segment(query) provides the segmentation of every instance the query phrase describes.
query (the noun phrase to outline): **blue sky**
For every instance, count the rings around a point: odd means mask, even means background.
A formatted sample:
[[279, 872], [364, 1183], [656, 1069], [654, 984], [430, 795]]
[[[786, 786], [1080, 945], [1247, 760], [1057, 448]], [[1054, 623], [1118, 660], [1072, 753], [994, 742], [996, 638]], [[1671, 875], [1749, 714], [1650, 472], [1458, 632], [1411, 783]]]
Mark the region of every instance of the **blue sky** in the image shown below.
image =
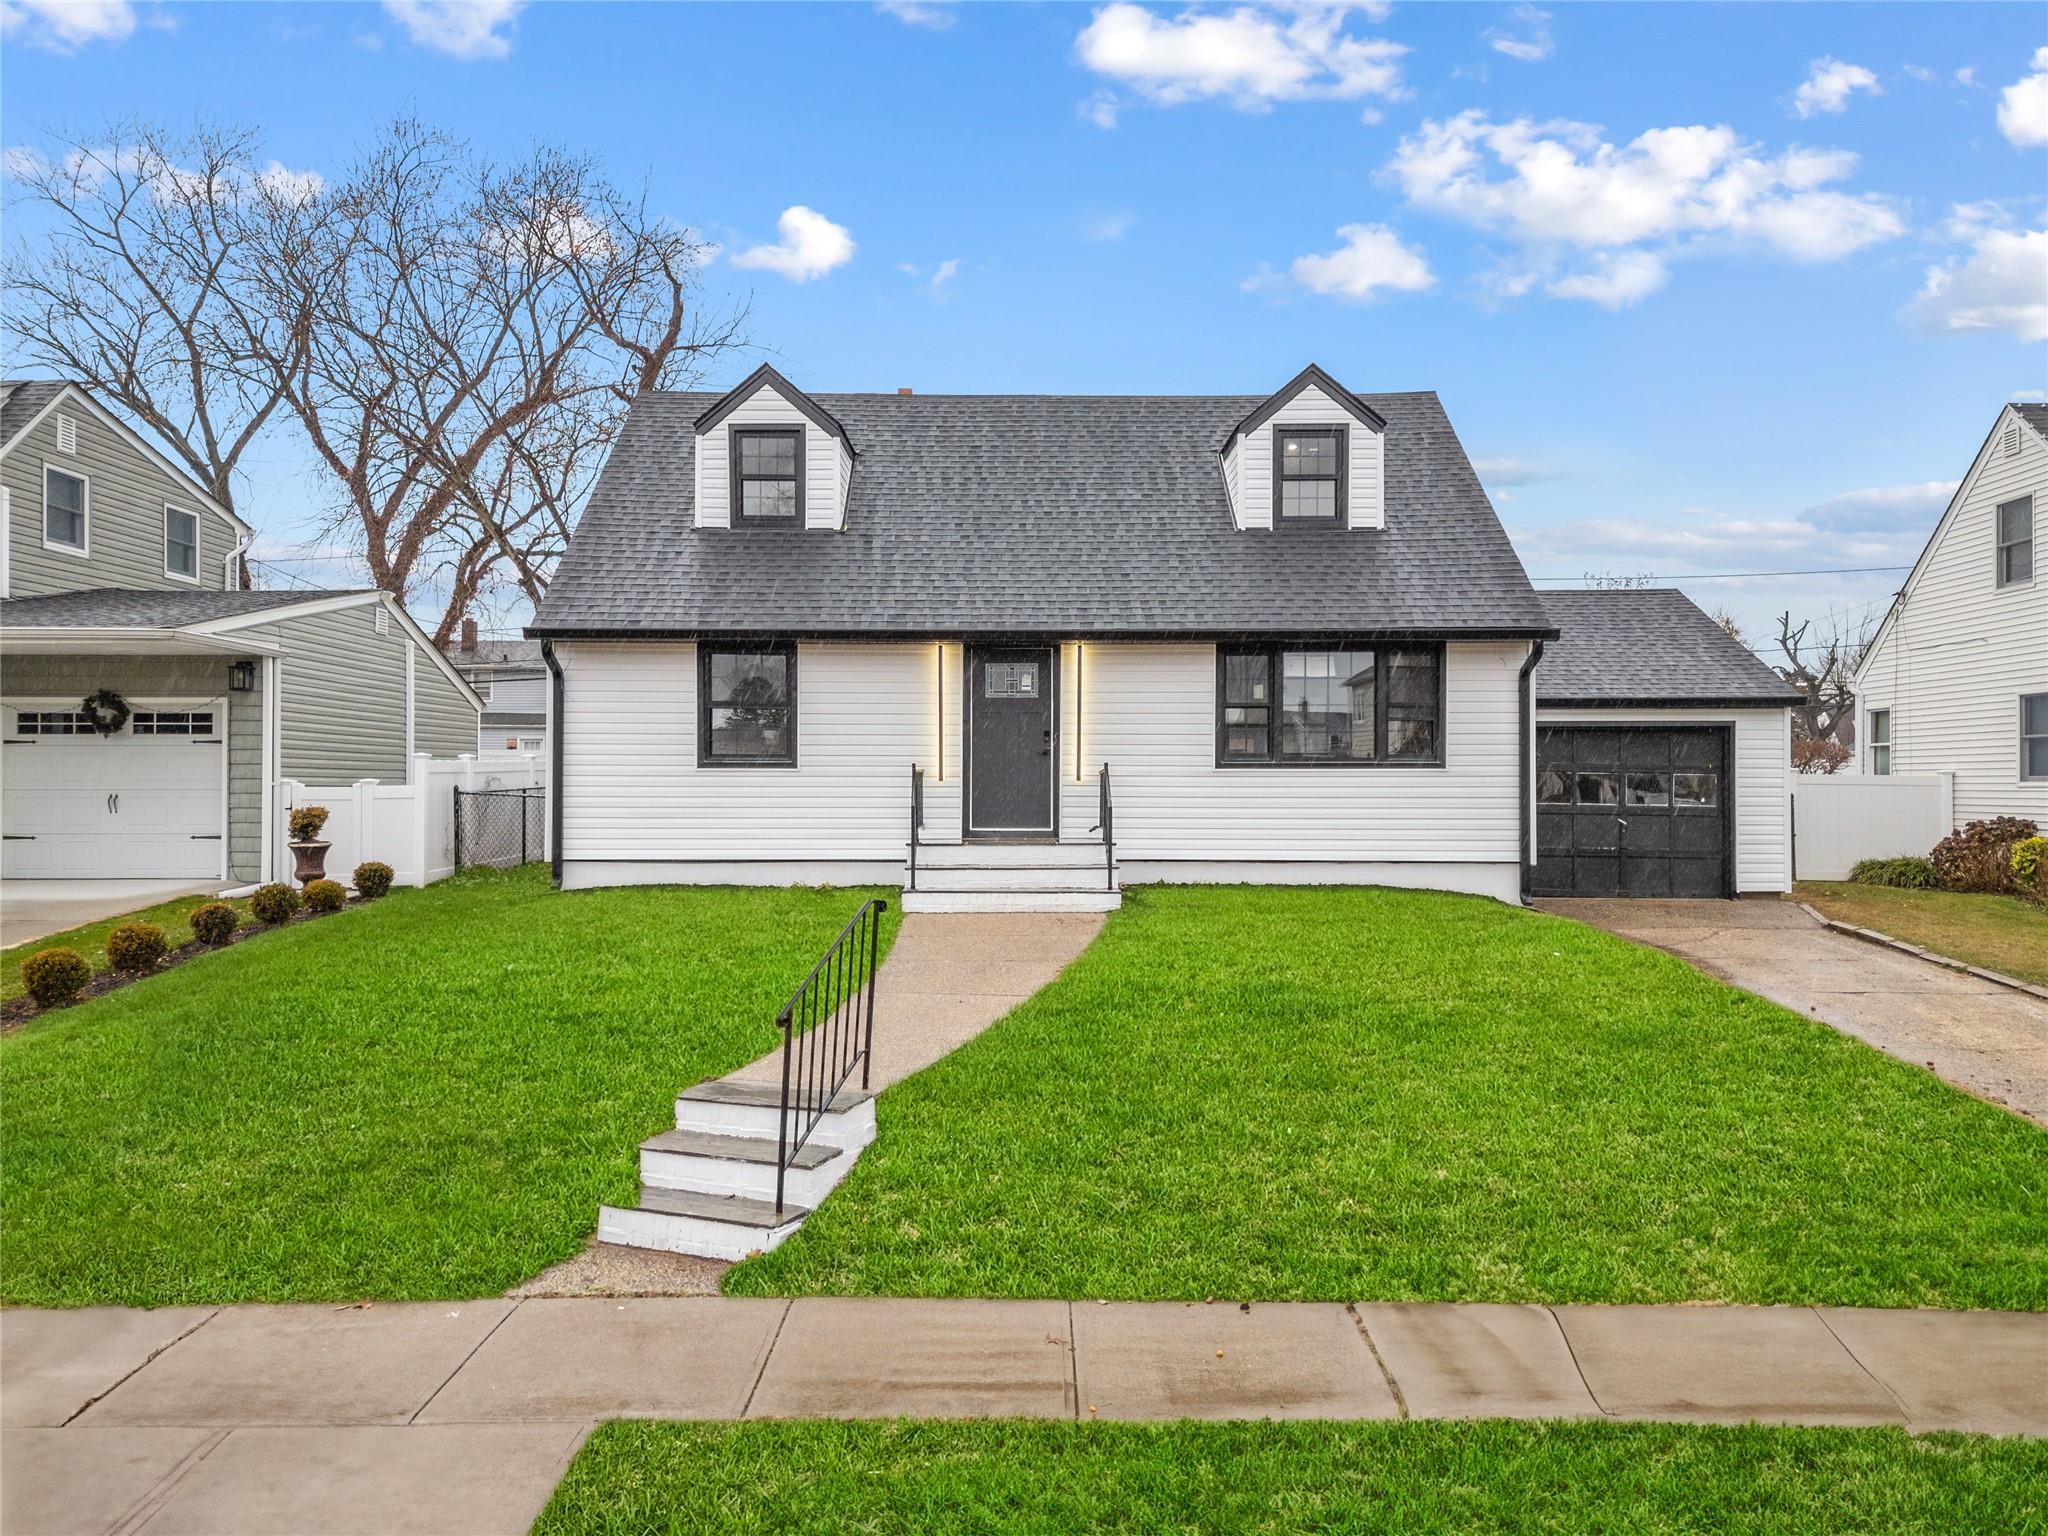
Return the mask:
[[[1900, 572], [1708, 582], [1709, 573], [1907, 564], [2006, 398], [2048, 396], [2048, 22], [2040, 5], [1406, 6], [1318, 10], [1108, 5], [119, 4], [59, 13], [39, 0], [0, 0], [6, 27], [0, 135], [11, 148], [127, 112], [179, 120], [198, 112], [260, 126], [283, 165], [335, 176], [381, 120], [406, 107], [505, 154], [545, 137], [596, 154], [662, 212], [720, 242], [707, 295], [751, 298], [757, 341], [799, 385], [826, 390], [1260, 393], [1316, 360], [1357, 390], [1439, 391], [1533, 575], [1657, 573], [1760, 630], [1778, 610], [1867, 612], [1899, 584]], [[274, 552], [303, 535], [310, 476], [283, 435], [253, 463], [249, 496]]]

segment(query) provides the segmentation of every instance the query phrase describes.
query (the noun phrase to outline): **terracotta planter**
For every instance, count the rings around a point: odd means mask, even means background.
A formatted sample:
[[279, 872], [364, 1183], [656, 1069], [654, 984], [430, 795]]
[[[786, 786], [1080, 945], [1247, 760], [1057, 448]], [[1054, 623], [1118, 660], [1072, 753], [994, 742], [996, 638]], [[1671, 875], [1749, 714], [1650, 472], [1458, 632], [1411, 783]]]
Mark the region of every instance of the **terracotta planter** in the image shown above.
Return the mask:
[[325, 841], [288, 844], [295, 857], [295, 877], [302, 886], [325, 876], [324, 863], [331, 844]]

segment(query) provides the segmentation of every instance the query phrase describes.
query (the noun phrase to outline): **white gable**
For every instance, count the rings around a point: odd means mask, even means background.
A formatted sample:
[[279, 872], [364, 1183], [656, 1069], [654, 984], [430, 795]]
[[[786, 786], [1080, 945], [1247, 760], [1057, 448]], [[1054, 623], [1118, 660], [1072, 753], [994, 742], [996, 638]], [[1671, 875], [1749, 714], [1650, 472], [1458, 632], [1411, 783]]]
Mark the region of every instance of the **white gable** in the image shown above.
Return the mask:
[[804, 428], [804, 528], [811, 530], [842, 530], [851, 472], [851, 456], [844, 441], [815, 423], [771, 384], [764, 383], [708, 430], [698, 432], [695, 447], [694, 523], [701, 528], [730, 526], [730, 427], [787, 426]]
[[1310, 383], [1251, 432], [1236, 434], [1224, 454], [1223, 474], [1235, 524], [1240, 529], [1271, 529], [1273, 525], [1273, 448], [1275, 427], [1317, 425], [1341, 426], [1349, 433], [1346, 488], [1347, 526], [1353, 529], [1384, 527], [1384, 436], [1319, 387]]

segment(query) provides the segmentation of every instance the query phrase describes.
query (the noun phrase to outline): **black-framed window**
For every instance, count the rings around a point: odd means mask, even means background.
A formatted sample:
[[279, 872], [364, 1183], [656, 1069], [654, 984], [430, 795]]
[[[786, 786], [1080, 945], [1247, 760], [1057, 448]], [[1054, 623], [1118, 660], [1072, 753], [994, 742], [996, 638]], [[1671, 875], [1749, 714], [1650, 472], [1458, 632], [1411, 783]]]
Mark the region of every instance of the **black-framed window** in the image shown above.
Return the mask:
[[199, 523], [197, 515], [167, 505], [164, 513], [165, 574], [197, 579], [199, 558]]
[[795, 763], [796, 755], [797, 707], [797, 653], [793, 643], [752, 643], [699, 646], [698, 754], [700, 766]]
[[1442, 645], [1338, 645], [1280, 644], [1218, 647], [1217, 758], [1220, 765], [1265, 764], [1292, 766], [1440, 765], [1443, 761], [1444, 655]]
[[87, 549], [88, 485], [86, 478], [51, 466], [45, 466], [44, 539], [46, 544], [79, 551]]
[[801, 427], [735, 428], [730, 430], [731, 519], [734, 526], [800, 527], [803, 515], [804, 433]]
[[2020, 775], [2023, 780], [2048, 780], [2048, 693], [2020, 696], [2020, 740], [2019, 749]]
[[1869, 771], [1874, 775], [1889, 775], [1892, 770], [1891, 709], [1885, 708], [1868, 711], [1867, 724], [1869, 755]]
[[2031, 495], [2001, 504], [1996, 509], [1996, 557], [1997, 585], [2001, 587], [2030, 581], [2033, 574], [2033, 507]]
[[1274, 522], [1276, 528], [1337, 527], [1345, 514], [1347, 444], [1346, 431], [1343, 427], [1288, 427], [1274, 426]]

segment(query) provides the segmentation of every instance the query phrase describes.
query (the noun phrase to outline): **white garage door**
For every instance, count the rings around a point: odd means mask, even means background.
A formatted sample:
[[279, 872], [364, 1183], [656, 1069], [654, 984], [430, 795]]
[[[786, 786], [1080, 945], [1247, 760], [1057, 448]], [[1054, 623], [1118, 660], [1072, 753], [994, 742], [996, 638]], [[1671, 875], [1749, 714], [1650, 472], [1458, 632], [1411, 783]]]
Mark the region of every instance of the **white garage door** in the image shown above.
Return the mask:
[[8, 878], [217, 878], [223, 870], [224, 707], [217, 702], [206, 707], [137, 708], [122, 731], [100, 738], [75, 711], [8, 704], [3, 762], [0, 766], [0, 872]]

